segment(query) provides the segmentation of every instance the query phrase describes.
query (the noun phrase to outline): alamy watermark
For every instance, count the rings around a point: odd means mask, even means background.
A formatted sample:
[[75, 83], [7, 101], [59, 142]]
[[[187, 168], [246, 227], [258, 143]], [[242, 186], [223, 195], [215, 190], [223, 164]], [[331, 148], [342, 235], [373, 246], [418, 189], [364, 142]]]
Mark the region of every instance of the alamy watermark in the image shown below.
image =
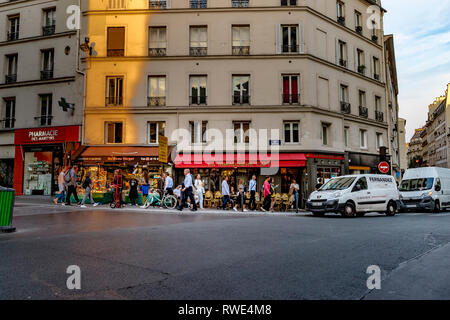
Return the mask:
[[67, 279], [66, 284], [67, 288], [70, 290], [81, 290], [81, 270], [79, 266], [75, 265], [71, 265], [67, 267], [66, 272], [66, 273], [70, 275]]

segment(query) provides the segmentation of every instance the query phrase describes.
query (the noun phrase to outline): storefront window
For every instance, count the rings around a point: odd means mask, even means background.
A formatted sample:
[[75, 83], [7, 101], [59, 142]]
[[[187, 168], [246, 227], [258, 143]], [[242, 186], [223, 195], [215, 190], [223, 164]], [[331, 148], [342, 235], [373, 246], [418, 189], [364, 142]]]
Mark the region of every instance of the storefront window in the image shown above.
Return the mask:
[[48, 196], [52, 194], [52, 163], [53, 157], [52, 152], [25, 152], [24, 163], [24, 193], [27, 195], [46, 195]]

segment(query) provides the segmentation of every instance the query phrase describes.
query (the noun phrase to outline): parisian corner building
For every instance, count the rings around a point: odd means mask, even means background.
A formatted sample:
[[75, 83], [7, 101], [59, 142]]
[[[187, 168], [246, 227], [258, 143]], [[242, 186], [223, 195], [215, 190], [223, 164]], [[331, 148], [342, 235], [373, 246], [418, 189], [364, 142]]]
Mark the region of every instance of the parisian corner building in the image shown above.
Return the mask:
[[[117, 168], [122, 169], [125, 177], [147, 169], [151, 179], [156, 179], [164, 172], [169, 172], [180, 184], [185, 167], [202, 176], [207, 190], [215, 191], [220, 188], [221, 177], [229, 176], [231, 186], [256, 174], [260, 187], [266, 175], [272, 176], [282, 192], [288, 192], [292, 180], [299, 182], [302, 204], [320, 179], [326, 180], [343, 174], [379, 173], [378, 164], [387, 161], [392, 175], [399, 181], [406, 164], [401, 163], [399, 155], [399, 133], [406, 125], [398, 117], [398, 89], [393, 35], [384, 35], [383, 20], [384, 11], [379, 0], [348, 0], [344, 2], [325, 0], [104, 0], [12, 1], [0, 0], [0, 58], [2, 62], [0, 82], [0, 170], [6, 186], [13, 187], [18, 195], [52, 195], [58, 190], [58, 172], [69, 162], [93, 174], [95, 192], [102, 192]], [[168, 138], [168, 161], [159, 161], [160, 136]]]

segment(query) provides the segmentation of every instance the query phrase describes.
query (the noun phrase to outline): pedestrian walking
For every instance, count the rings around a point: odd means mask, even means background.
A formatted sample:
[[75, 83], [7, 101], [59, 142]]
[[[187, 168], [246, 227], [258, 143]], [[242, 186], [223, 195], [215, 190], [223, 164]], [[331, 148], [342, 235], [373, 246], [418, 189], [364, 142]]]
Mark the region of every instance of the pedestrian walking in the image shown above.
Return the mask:
[[58, 177], [58, 194], [56, 198], [54, 199], [54, 203], [56, 204], [61, 203], [64, 207], [65, 205], [65, 198], [66, 196], [64, 178], [65, 170], [63, 169], [61, 169], [59, 174]]
[[266, 177], [263, 188], [263, 194], [264, 200], [263, 204], [262, 211], [265, 212], [270, 210], [271, 200], [271, 189], [270, 182], [271, 178], [270, 177]]
[[115, 202], [119, 204], [120, 207], [124, 202], [122, 199], [123, 181], [123, 177], [120, 169], [116, 169], [114, 172], [114, 176], [112, 184], [113, 202]]
[[85, 177], [85, 179], [82, 185], [85, 191], [84, 192], [84, 196], [80, 207], [82, 208], [86, 208], [86, 207], [85, 203], [89, 198], [90, 202], [94, 207], [98, 205], [98, 203], [95, 203], [94, 199], [93, 198], [91, 190], [92, 190], [92, 185], [91, 174], [90, 172], [86, 172]]
[[245, 191], [244, 180], [242, 179], [239, 180], [238, 188], [238, 192], [237, 197], [234, 208], [235, 211], [239, 211], [237, 209], [239, 206], [244, 212], [248, 211], [245, 207]]
[[253, 211], [256, 210], [256, 194], [257, 190], [256, 189], [257, 183], [256, 179], [257, 179], [256, 175], [253, 175], [252, 178], [249, 183], [250, 198], [249, 203], [249, 209]]
[[178, 206], [178, 210], [181, 212], [186, 204], [188, 198], [193, 207], [191, 210], [193, 211], [197, 211], [197, 206], [195, 200], [195, 198], [193, 192], [193, 181], [192, 176], [189, 169], [185, 169], [184, 172], [185, 177], [184, 182], [184, 188], [182, 189], [183, 193], [185, 193], [184, 197], [182, 199], [182, 203]]
[[165, 173], [163, 174], [164, 180], [164, 192], [165, 192], [170, 195], [173, 195], [173, 180], [171, 176], [169, 174]]
[[294, 205], [297, 212], [298, 212], [299, 189], [300, 190], [299, 184], [297, 184], [295, 179], [293, 179], [291, 184], [290, 187], [290, 194], [292, 193], [294, 197], [293, 201], [293, 205]]
[[199, 206], [202, 210], [204, 208], [203, 201], [203, 195], [205, 191], [204, 188], [204, 183], [201, 179], [201, 175], [199, 174], [198, 174], [194, 183], [194, 185], [198, 199]]
[[66, 205], [71, 205], [71, 197], [73, 193], [75, 200], [78, 205], [80, 205], [80, 201], [78, 197], [76, 187], [76, 183], [77, 175], [74, 169], [71, 165], [70, 165], [66, 167], [66, 168], [64, 176], [64, 180], [65, 188], [67, 192], [66, 199]]
[[129, 182], [129, 197], [131, 205], [135, 206], [139, 205], [137, 204], [138, 196], [138, 192], [139, 182], [134, 176]]
[[222, 190], [221, 190], [223, 198], [223, 203], [222, 207], [224, 211], [225, 210], [227, 209], [227, 204], [230, 203], [231, 203], [230, 194], [230, 189], [228, 183], [228, 176], [227, 176], [223, 179], [222, 184]]
[[276, 188], [279, 186], [275, 186], [273, 182], [273, 181], [272, 177], [270, 180], [271, 194], [271, 200], [270, 211], [273, 212], [274, 212], [274, 208], [276, 201]]
[[147, 199], [150, 187], [150, 181], [148, 171], [149, 170], [145, 169], [143, 171], [141, 182], [141, 189], [143, 196], [143, 202], [145, 205], [145, 203]]

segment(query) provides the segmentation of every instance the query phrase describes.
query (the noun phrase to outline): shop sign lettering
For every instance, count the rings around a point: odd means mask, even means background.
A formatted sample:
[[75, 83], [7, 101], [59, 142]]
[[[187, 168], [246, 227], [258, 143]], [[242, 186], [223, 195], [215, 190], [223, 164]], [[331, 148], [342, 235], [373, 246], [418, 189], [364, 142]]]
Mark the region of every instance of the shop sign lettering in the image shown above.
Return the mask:
[[54, 129], [55, 130], [38, 130], [30, 131], [28, 134], [28, 138], [33, 142], [50, 141], [54, 141], [58, 135], [58, 130]]

